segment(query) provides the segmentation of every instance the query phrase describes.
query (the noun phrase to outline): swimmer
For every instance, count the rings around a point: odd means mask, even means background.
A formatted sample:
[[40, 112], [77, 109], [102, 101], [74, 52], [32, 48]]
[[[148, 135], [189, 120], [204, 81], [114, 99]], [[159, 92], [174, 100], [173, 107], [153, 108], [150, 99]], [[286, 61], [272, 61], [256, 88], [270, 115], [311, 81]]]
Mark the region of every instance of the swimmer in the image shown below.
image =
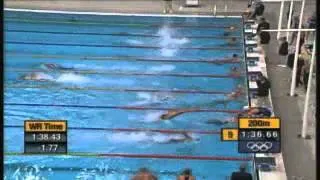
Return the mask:
[[246, 108], [244, 112], [240, 113], [239, 116], [242, 117], [248, 116], [251, 117], [271, 117], [272, 113], [270, 109], [269, 108], [261, 107], [252, 107], [250, 108]]
[[234, 76], [241, 76], [241, 73], [239, 68], [235, 66], [231, 67], [229, 75]]
[[181, 173], [182, 174], [178, 176], [177, 180], [195, 180], [195, 178], [196, 177], [192, 176], [192, 173], [191, 169], [186, 169]]
[[215, 100], [209, 104], [211, 105], [209, 106], [216, 106], [220, 104], [221, 104], [226, 108], [228, 104], [232, 102], [240, 99], [244, 93], [243, 89], [242, 88], [240, 84], [234, 91], [228, 94], [222, 99]]
[[234, 26], [230, 26], [224, 33], [223, 35], [226, 36], [228, 36], [232, 33], [230, 32], [234, 32], [236, 28]]
[[227, 42], [227, 46], [236, 46], [237, 45], [237, 41], [236, 37], [233, 37], [229, 38]]
[[213, 124], [219, 126], [231, 124], [236, 123], [237, 120], [236, 117], [231, 117], [229, 118], [224, 120], [216, 119], [211, 119], [207, 121], [206, 120], [206, 124]]
[[187, 133], [188, 132], [184, 132], [180, 135], [184, 135], [181, 137], [174, 136], [169, 138], [168, 141], [164, 142], [162, 142], [163, 144], [178, 143], [182, 143], [195, 141], [199, 141], [199, 138], [194, 138]]
[[238, 85], [236, 89], [234, 91], [227, 95], [228, 98], [232, 100], [238, 99], [240, 97], [244, 94], [244, 90], [242, 86], [240, 85]]
[[180, 110], [170, 110], [166, 112], [168, 113], [163, 114], [160, 116], [160, 120], [169, 120], [177, 116], [187, 112], [191, 112], [195, 110], [196, 109], [182, 109]]
[[132, 178], [130, 179], [133, 180], [157, 180], [157, 177], [152, 174], [147, 168], [140, 168], [137, 174]]
[[49, 63], [45, 63], [41, 65], [43, 67], [48, 70], [74, 70], [74, 68], [63, 67], [63, 66], [57, 64]]
[[221, 65], [227, 63], [234, 63], [241, 62], [238, 60], [240, 60], [239, 56], [237, 54], [233, 54], [231, 58], [227, 58], [219, 60], [212, 61], [211, 63], [216, 63], [214, 64]]
[[237, 61], [239, 60], [239, 58], [238, 54], [233, 54], [232, 56], [232, 60]]
[[49, 75], [39, 72], [33, 72], [31, 73], [23, 76], [19, 79], [25, 80], [29, 80], [42, 81], [52, 81], [53, 79], [53, 77]]

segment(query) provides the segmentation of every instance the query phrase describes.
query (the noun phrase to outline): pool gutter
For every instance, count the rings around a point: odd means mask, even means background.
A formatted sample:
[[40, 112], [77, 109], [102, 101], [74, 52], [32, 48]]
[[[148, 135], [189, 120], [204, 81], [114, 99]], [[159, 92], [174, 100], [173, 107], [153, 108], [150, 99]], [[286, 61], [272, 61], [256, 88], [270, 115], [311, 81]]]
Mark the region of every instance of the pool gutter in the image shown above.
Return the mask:
[[4, 11], [24, 12], [46, 13], [59, 14], [69, 14], [86, 15], [90, 15], [109, 16], [140, 16], [159, 17], [192, 17], [211, 18], [241, 18], [241, 16], [223, 16], [205, 15], [199, 15], [171, 14], [155, 14], [149, 13], [151, 14], [137, 13], [114, 13], [94, 12], [89, 12], [69, 11], [63, 11], [51, 10], [47, 10], [27, 9], [22, 9], [8, 8], [4, 8]]

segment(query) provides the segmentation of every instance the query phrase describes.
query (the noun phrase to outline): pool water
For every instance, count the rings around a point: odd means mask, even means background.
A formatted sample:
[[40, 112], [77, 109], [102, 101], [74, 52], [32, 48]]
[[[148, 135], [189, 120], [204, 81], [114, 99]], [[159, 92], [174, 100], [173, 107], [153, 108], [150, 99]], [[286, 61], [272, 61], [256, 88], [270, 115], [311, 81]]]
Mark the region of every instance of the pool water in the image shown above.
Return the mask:
[[[174, 17], [125, 16], [113, 15], [104, 16], [96, 15], [80, 15], [5, 11], [5, 93], [4, 126], [23, 126], [26, 119], [62, 119], [68, 121], [68, 126], [85, 129], [69, 129], [68, 134], [68, 152], [108, 153], [179, 155], [190, 156], [249, 157], [249, 154], [238, 154], [236, 142], [221, 142], [220, 134], [191, 134], [198, 141], [181, 143], [165, 143], [169, 137], [182, 135], [153, 132], [120, 132], [86, 129], [84, 128], [146, 128], [163, 130], [218, 131], [224, 127], [237, 127], [231, 123], [224, 126], [206, 123], [207, 121], [229, 119], [236, 115], [228, 112], [190, 112], [181, 114], [168, 121], [160, 121], [160, 116], [167, 111], [158, 109], [165, 108], [196, 108], [222, 110], [241, 110], [248, 102], [247, 96], [224, 104], [213, 102], [226, 99], [226, 93], [232, 92], [239, 84], [246, 88], [246, 77], [214, 77], [229, 74], [232, 67], [244, 68], [244, 62], [233, 64], [216, 64], [207, 62], [231, 57], [236, 54], [243, 58], [242, 25], [242, 18]], [[6, 179], [130, 179], [139, 168], [147, 167], [162, 180], [173, 179], [185, 168], [191, 168], [197, 179], [224, 179], [239, 167], [240, 161], [169, 159], [157, 159], [106, 157], [37, 156], [8, 156], [4, 157]], [[4, 132], [5, 153], [23, 152], [23, 128], [5, 127]], [[224, 35], [225, 29], [220, 27], [232, 25], [239, 28], [230, 35], [239, 38], [236, 46], [232, 48], [226, 44]], [[47, 81], [24, 81], [20, 77], [34, 71], [40, 71], [48, 77]], [[52, 63], [74, 69], [67, 71], [51, 71], [45, 68], [44, 63]], [[141, 110], [120, 108], [118, 107], [138, 106], [147, 108]], [[69, 107], [45, 106], [52, 105], [66, 105]], [[31, 107], [22, 104], [37, 104]], [[249, 172], [252, 164], [248, 162]]]

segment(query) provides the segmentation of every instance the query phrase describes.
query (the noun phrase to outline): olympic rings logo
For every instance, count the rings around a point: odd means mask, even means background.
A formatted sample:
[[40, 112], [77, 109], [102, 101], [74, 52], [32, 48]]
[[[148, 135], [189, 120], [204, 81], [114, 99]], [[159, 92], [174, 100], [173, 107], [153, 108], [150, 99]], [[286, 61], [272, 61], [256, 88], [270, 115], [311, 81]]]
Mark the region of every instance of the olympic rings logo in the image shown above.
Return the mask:
[[273, 146], [272, 142], [248, 142], [247, 144], [247, 148], [253, 151], [253, 152], [257, 152], [260, 151], [265, 152], [271, 149]]

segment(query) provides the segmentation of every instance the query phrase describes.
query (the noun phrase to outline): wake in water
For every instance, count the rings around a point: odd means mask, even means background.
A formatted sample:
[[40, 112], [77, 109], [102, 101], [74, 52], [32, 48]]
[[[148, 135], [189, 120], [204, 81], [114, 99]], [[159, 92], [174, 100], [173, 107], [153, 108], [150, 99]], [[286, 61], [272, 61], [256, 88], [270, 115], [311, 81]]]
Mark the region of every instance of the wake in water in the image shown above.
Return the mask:
[[142, 41], [130, 39], [126, 41], [128, 42], [127, 43], [131, 44], [132, 45], [142, 45], [145, 43]]
[[111, 135], [107, 135], [108, 140], [113, 142], [120, 143], [157, 143], [162, 144], [179, 143], [183, 143], [188, 142], [197, 141], [200, 139], [196, 136], [191, 134], [186, 133], [168, 134], [161, 133], [147, 132], [134, 132], [126, 133], [120, 132], [122, 133], [114, 133]]
[[167, 103], [170, 99], [173, 99], [173, 96], [169, 94], [163, 93], [149, 93], [139, 92], [141, 93], [137, 93], [137, 98], [140, 99], [140, 100], [129, 105], [135, 105], [133, 106], [142, 105], [156, 105], [163, 104]]
[[172, 71], [176, 68], [175, 67], [174, 65], [164, 64], [165, 65], [156, 66], [152, 66], [150, 69], [150, 71], [155, 72], [165, 72]]
[[32, 73], [24, 75], [19, 78], [23, 80], [34, 81], [44, 81], [60, 83], [64, 83], [80, 85], [85, 85], [89, 84], [96, 85], [132, 85], [136, 82], [130, 79], [120, 79], [122, 80], [112, 78], [106, 79], [108, 78], [103, 78], [95, 79], [73, 73], [64, 73], [54, 77], [54, 76], [45, 73], [39, 72], [32, 72]]
[[157, 34], [160, 36], [160, 41], [159, 45], [162, 47], [161, 51], [161, 55], [167, 57], [171, 57], [175, 55], [177, 51], [180, 46], [189, 42], [190, 41], [186, 38], [176, 39], [178, 38], [172, 38], [173, 34], [174, 36], [174, 31], [167, 25], [166, 25], [160, 29]]

